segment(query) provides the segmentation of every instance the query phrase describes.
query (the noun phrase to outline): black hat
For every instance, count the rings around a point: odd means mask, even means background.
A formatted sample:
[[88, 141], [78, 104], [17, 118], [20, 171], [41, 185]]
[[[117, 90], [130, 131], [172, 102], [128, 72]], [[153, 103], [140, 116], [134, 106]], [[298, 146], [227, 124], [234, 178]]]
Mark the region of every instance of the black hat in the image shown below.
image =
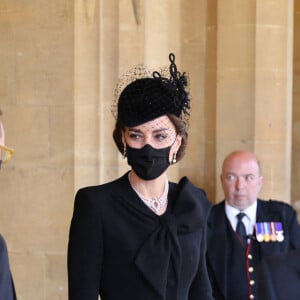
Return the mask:
[[124, 88], [119, 96], [117, 106], [117, 120], [126, 126], [133, 127], [167, 114], [172, 114], [187, 121], [189, 115], [190, 103], [189, 94], [187, 90], [187, 77], [185, 73], [181, 74], [177, 72], [177, 68], [175, 64], [175, 56], [171, 53], [169, 57], [171, 63], [169, 68], [170, 76], [169, 78], [163, 77], [158, 71], [154, 71], [151, 77], [138, 78], [131, 82]]

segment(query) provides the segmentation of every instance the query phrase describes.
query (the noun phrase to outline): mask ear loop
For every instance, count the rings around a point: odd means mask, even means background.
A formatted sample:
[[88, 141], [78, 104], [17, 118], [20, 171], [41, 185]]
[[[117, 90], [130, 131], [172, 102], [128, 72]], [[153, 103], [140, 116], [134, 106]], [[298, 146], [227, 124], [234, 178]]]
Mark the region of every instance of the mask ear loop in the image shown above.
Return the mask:
[[122, 158], [125, 159], [127, 155], [127, 150], [126, 145], [127, 145], [125, 137], [125, 133], [123, 130], [122, 135], [122, 139], [123, 149]]
[[177, 155], [177, 151], [173, 153], [172, 165], [173, 164], [174, 164], [178, 161], [176, 159]]
[[126, 142], [123, 147], [123, 159], [125, 159], [127, 155], [126, 146]]

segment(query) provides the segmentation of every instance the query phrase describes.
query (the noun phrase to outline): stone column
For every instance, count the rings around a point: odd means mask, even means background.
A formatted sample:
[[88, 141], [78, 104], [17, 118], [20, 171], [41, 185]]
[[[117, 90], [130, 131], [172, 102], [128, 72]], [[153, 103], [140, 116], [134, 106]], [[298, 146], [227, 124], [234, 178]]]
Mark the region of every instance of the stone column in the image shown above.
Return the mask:
[[227, 1], [218, 1], [217, 10], [217, 63], [216, 67], [217, 71], [216, 102], [216, 184], [217, 188], [216, 201], [223, 199], [223, 193], [220, 187], [220, 181], [219, 177], [224, 157], [230, 152], [237, 149], [246, 149], [253, 150], [254, 136], [254, 104], [255, 82], [254, 74], [255, 58], [255, 1], [243, 1], [243, 5], [237, 5], [237, 1], [231, 0]]
[[215, 19], [216, 13], [216, 1], [198, 0], [192, 0], [190, 1], [182, 1], [181, 12], [182, 25], [181, 30], [181, 49], [183, 65], [189, 76], [190, 80], [191, 106], [191, 115], [189, 123], [189, 140], [185, 158], [180, 165], [180, 175], [186, 175], [197, 185], [205, 189], [210, 199], [212, 199], [215, 192], [215, 179], [214, 181], [215, 168], [215, 95], [216, 45], [215, 39], [216, 33]]
[[299, 186], [300, 178], [300, 104], [300, 41], [300, 0], [295, 0], [294, 13], [294, 60], [293, 67], [294, 65], [293, 80], [293, 137], [292, 160], [292, 202], [300, 214], [300, 184]]
[[99, 48], [99, 10], [98, 1], [94, 0], [82, 1], [74, 1], [74, 150], [75, 154], [74, 159], [74, 189], [76, 190], [80, 187], [99, 183], [99, 178], [99, 117], [99, 56], [98, 52]]
[[254, 103], [255, 107], [254, 130], [254, 135], [255, 139], [254, 150], [258, 155], [261, 161], [264, 178], [264, 186], [262, 193], [265, 198], [276, 198], [287, 202], [291, 202], [291, 143], [292, 101], [293, 51], [293, 0], [287, 0], [285, 1], [256, 1], [255, 66], [255, 96]]
[[103, 183], [117, 177], [118, 171], [118, 153], [113, 141], [112, 134], [114, 126], [114, 119], [111, 112], [111, 107], [115, 85], [117, 81], [118, 71], [118, 49], [119, 45], [118, 34], [119, 15], [118, 10], [118, 1], [104, 0], [100, 1], [92, 0], [87, 1], [75, 1], [74, 58], [74, 143], [75, 154], [74, 169], [75, 190], [82, 186]]
[[117, 162], [120, 155], [115, 144], [114, 143], [112, 135], [115, 123], [115, 120], [111, 111], [111, 107], [113, 99], [114, 91], [118, 77], [119, 53], [119, 47], [120, 43], [119, 38], [119, 0], [102, 0], [100, 6], [100, 21], [99, 28], [100, 28], [98, 44], [99, 52], [99, 91], [99, 112], [96, 112], [101, 116], [99, 119], [99, 153], [100, 163], [98, 166], [100, 172], [99, 183], [103, 183], [115, 179], [118, 175], [119, 167]]
[[247, 149], [255, 152], [261, 161], [265, 182], [261, 196], [267, 198], [275, 198], [290, 202], [291, 123], [292, 37], [293, 1], [243, 1], [243, 5], [239, 5], [237, 1], [218, 1], [217, 74], [217, 122], [216, 129], [217, 157], [216, 180], [218, 185], [217, 192], [217, 200], [222, 199], [223, 195], [219, 182], [219, 175], [224, 157], [231, 151], [237, 149]]

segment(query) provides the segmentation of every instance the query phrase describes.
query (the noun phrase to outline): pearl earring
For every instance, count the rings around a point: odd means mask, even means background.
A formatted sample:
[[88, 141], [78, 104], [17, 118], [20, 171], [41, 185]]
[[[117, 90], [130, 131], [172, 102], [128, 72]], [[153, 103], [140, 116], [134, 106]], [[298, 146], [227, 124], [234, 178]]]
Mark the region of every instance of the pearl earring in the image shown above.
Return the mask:
[[178, 161], [176, 159], [177, 153], [178, 152], [174, 152], [173, 155], [172, 163], [174, 164]]

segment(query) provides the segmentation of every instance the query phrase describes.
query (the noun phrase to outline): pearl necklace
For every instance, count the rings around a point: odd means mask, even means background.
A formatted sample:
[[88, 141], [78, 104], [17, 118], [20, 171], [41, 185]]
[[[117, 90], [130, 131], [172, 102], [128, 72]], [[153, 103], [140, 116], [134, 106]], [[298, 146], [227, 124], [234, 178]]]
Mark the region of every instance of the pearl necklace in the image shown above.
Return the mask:
[[162, 195], [159, 197], [147, 198], [140, 194], [133, 185], [131, 181], [131, 177], [129, 172], [128, 176], [129, 182], [132, 188], [143, 202], [154, 212], [158, 215], [159, 215], [163, 214], [167, 206], [168, 201], [168, 197], [169, 186], [167, 177], [166, 177], [164, 190]]

